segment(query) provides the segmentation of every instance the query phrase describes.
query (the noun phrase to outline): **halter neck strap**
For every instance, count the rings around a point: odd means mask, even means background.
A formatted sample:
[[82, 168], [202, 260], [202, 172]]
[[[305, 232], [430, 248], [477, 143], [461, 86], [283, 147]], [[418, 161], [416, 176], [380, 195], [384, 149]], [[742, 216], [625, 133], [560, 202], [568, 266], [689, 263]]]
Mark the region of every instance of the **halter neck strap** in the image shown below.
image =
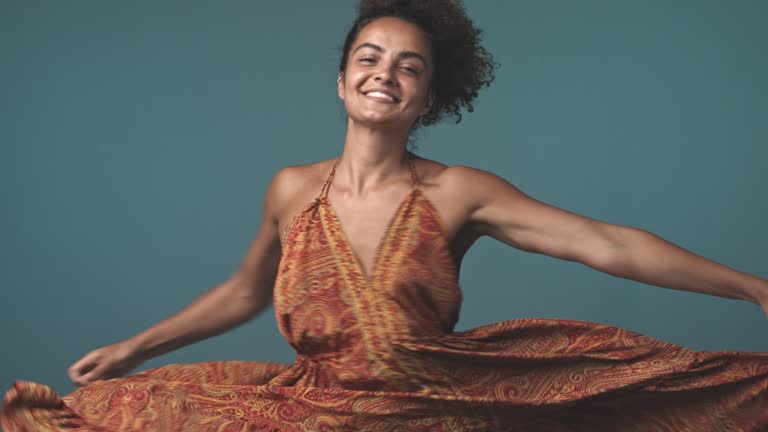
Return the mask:
[[[414, 189], [418, 187], [418, 177], [416, 169], [415, 170], [414, 155], [410, 151], [406, 151], [406, 157], [408, 161], [408, 164], [411, 175], [411, 188]], [[319, 197], [327, 197], [328, 192], [331, 184], [335, 175], [338, 159], [334, 164], [329, 174], [328, 174], [320, 192]]]

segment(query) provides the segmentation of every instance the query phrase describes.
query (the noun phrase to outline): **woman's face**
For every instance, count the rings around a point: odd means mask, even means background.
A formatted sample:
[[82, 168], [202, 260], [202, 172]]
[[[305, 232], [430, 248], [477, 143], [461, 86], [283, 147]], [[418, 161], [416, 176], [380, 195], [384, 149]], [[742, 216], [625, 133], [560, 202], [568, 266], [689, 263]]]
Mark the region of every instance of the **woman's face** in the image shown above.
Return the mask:
[[340, 76], [338, 87], [339, 97], [343, 99], [349, 117], [356, 122], [376, 127], [399, 128], [410, 129], [417, 117], [425, 114], [429, 111], [432, 101], [429, 90], [432, 73], [431, 47], [426, 35], [419, 27], [407, 21], [392, 17], [382, 17], [368, 24], [361, 30], [350, 48], [346, 69]]

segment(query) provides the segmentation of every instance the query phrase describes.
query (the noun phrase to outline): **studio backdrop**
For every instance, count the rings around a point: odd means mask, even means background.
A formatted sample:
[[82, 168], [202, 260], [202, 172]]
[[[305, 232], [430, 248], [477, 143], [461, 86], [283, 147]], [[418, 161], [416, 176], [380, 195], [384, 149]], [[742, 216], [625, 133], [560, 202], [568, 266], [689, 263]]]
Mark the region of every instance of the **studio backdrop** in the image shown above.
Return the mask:
[[[49, 383], [62, 393], [70, 392], [66, 367], [92, 349], [124, 339], [174, 313], [232, 274], [259, 227], [264, 191], [271, 177], [283, 166], [313, 162], [337, 156], [342, 150], [346, 119], [335, 89], [340, 45], [355, 15], [355, 1], [45, 1], [1, 0], [0, 5], [0, 323], [2, 330], [0, 380], [6, 387], [17, 378]], [[596, 219], [645, 229], [696, 253], [742, 271], [768, 278], [768, 58], [766, 54], [768, 3], [761, 1], [511, 1], [467, 0], [465, 5], [499, 64], [495, 81], [458, 125], [450, 122], [418, 132], [415, 153], [448, 165], [466, 165], [494, 172], [538, 200]], [[465, 299], [458, 330], [505, 319], [543, 317], [588, 320], [620, 326], [695, 349], [768, 351], [768, 320], [758, 305], [654, 287], [605, 274], [583, 265], [521, 251], [484, 237], [465, 256], [460, 280]], [[231, 332], [157, 358], [141, 367], [209, 360], [258, 360], [292, 362], [295, 354], [279, 334], [271, 307], [255, 320]]]

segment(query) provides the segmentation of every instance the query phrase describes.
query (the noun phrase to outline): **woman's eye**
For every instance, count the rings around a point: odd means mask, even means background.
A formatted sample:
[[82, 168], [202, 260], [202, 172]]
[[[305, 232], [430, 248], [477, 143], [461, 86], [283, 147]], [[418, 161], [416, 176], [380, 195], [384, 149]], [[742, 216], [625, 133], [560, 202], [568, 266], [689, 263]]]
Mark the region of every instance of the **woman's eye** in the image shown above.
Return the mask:
[[409, 73], [416, 73], [417, 71], [416, 69], [408, 66], [403, 66], [402, 69]]
[[372, 62], [375, 60], [371, 58], [362, 58], [361, 57], [360, 62]]

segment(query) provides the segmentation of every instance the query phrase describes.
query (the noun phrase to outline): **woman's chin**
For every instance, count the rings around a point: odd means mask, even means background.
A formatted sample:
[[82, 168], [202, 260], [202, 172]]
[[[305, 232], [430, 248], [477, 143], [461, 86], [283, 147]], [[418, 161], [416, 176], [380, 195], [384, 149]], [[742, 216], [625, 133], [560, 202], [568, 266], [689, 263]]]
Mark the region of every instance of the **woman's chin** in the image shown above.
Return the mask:
[[357, 124], [371, 128], [384, 129], [408, 129], [410, 124], [408, 119], [404, 119], [400, 116], [394, 116], [381, 113], [369, 113], [358, 117], [353, 117], [353, 121]]

